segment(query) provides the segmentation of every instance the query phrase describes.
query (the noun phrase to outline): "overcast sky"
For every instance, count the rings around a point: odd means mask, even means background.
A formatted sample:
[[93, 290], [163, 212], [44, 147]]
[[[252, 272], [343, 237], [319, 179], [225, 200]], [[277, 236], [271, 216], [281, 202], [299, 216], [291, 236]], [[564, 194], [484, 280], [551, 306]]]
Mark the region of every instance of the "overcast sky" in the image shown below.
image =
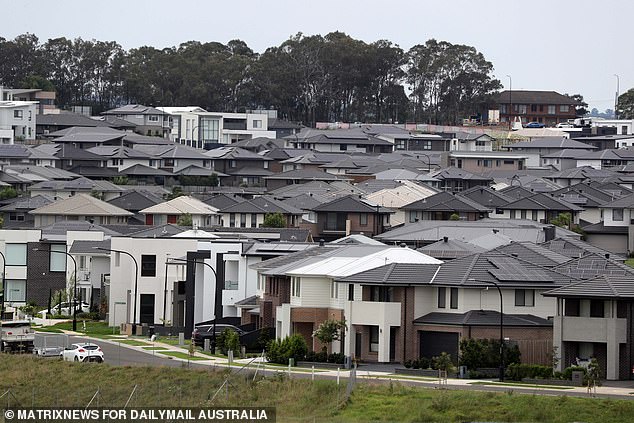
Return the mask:
[[632, 23], [634, 1], [547, 0], [520, 1], [512, 0], [442, 0], [434, 1], [416, 0], [366, 1], [328, 0], [213, 1], [191, 0], [182, 3], [162, 0], [59, 0], [3, 0], [0, 36], [9, 39], [27, 32], [37, 35], [41, 42], [58, 37], [93, 39], [118, 42], [126, 49], [147, 45], [159, 48], [176, 46], [189, 40], [227, 42], [233, 39], [244, 40], [254, 51], [262, 53], [267, 47], [277, 46], [298, 32], [311, 35], [340, 31], [368, 43], [385, 38], [406, 50], [431, 38], [473, 46], [493, 63], [495, 76], [508, 88], [510, 74], [514, 89], [553, 90], [562, 93], [581, 93], [590, 105], [599, 109], [613, 108], [618, 73], [621, 93], [634, 86], [634, 31]]

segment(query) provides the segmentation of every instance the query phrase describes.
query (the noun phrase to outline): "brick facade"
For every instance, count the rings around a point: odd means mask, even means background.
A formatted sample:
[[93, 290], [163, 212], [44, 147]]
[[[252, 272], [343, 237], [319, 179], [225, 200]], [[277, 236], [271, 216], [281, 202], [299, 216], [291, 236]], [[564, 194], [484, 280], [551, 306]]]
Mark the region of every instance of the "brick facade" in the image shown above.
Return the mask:
[[[66, 272], [50, 272], [50, 244], [46, 244], [37, 242], [31, 242], [27, 244], [27, 270], [26, 295], [27, 301], [33, 301], [39, 306], [48, 306], [49, 296], [59, 290], [66, 289]], [[58, 300], [52, 299], [52, 305], [56, 304]], [[39, 251], [32, 251], [35, 247]]]
[[343, 310], [339, 309], [306, 307], [296, 307], [291, 309], [291, 325], [293, 329], [293, 333], [299, 333], [304, 337], [309, 349], [316, 351], [320, 351], [324, 345], [312, 336], [313, 332], [317, 329], [322, 322], [326, 320], [343, 320]]

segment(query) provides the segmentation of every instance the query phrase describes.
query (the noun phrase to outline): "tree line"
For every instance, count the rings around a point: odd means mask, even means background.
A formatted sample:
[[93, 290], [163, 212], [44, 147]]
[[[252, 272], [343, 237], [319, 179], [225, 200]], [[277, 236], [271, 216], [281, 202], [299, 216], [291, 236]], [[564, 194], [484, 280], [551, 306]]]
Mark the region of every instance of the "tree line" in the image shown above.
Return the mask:
[[233, 40], [226, 43], [189, 41], [174, 47], [159, 49], [147, 46], [125, 50], [117, 42], [60, 38], [40, 42], [36, 35], [27, 33], [10, 40], [0, 37], [0, 84], [11, 87], [55, 89], [59, 106], [90, 105], [95, 113], [125, 104], [141, 104], [157, 106], [197, 105], [211, 111], [241, 111], [260, 108], [276, 109], [280, 117], [310, 125], [317, 121], [336, 121], [377, 123], [412, 122], [446, 124], [460, 123], [462, 119], [486, 110], [502, 83], [492, 76], [493, 66], [475, 47], [431, 39], [406, 51], [388, 40], [367, 43], [340, 32], [333, 32], [323, 36], [298, 34], [258, 55], [242, 40]]

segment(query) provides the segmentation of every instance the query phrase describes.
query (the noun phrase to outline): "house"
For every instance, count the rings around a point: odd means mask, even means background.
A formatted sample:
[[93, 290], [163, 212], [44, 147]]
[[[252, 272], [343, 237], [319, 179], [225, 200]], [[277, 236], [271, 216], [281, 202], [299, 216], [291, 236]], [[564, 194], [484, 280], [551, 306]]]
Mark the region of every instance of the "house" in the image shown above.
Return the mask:
[[105, 146], [101, 146], [93, 147], [85, 150], [96, 155], [103, 157], [107, 167], [115, 169], [119, 172], [135, 165], [142, 165], [155, 168], [159, 168], [160, 160], [138, 149], [122, 146]]
[[84, 177], [80, 177], [72, 180], [50, 180], [36, 183], [30, 186], [28, 190], [32, 196], [41, 195], [49, 196], [55, 200], [67, 198], [71, 197], [79, 193], [83, 193], [95, 196], [105, 201], [109, 201], [120, 196], [126, 190], [108, 181], [98, 180], [94, 181]]
[[558, 350], [560, 359], [556, 366], [556, 370], [560, 371], [571, 365], [578, 365], [580, 360], [585, 363], [593, 357], [598, 361], [601, 375], [609, 380], [630, 379], [634, 354], [632, 340], [629, 335], [633, 328], [632, 306], [634, 301], [634, 278], [630, 273], [620, 275], [603, 275], [571, 284], [548, 291], [543, 294], [546, 298], [554, 298], [557, 302], [557, 312], [553, 320], [553, 333], [554, 345]]
[[34, 196], [27, 196], [19, 197], [14, 201], [7, 205], [0, 207], [0, 212], [2, 212], [2, 223], [3, 228], [14, 229], [20, 229], [33, 228], [35, 217], [28, 212], [53, 202], [53, 199], [44, 195], [36, 195]]
[[141, 135], [154, 136], [164, 138], [168, 138], [173, 124], [173, 118], [171, 114], [153, 107], [147, 106], [130, 104], [103, 112], [102, 115], [107, 116], [113, 116], [127, 121], [135, 125], [135, 131]]
[[408, 204], [400, 208], [407, 213], [408, 222], [413, 223], [422, 220], [466, 220], [471, 221], [486, 218], [493, 210], [466, 197], [448, 192], [441, 192]]
[[393, 212], [389, 209], [384, 208], [369, 202], [355, 195], [347, 195], [316, 206], [313, 210], [317, 217], [317, 222], [307, 226], [316, 237], [322, 238], [328, 241], [352, 234], [357, 233], [362, 233], [368, 236], [372, 237], [381, 233], [390, 227], [390, 216]]
[[46, 136], [51, 133], [75, 127], [112, 127], [112, 125], [106, 121], [98, 120], [82, 114], [66, 112], [61, 113], [51, 114], [41, 114], [37, 116], [36, 127], [36, 132], [37, 136]]
[[[470, 151], [472, 152], [477, 151], [493, 151], [493, 144], [496, 139], [485, 133], [476, 133], [458, 132], [451, 137], [450, 151], [461, 151], [459, 152]], [[442, 151], [448, 151], [443, 149]]]
[[209, 176], [213, 172], [211, 160], [204, 154], [200, 150], [180, 144], [173, 143], [167, 144], [143, 144], [135, 145], [134, 149], [151, 157], [157, 161], [151, 164], [156, 164], [162, 170], [172, 173], [177, 173], [191, 166], [194, 166], [205, 169], [209, 169]]
[[262, 178], [265, 180], [265, 184], [268, 190], [274, 190], [288, 185], [308, 182], [309, 181], [320, 181], [325, 182], [342, 180], [343, 181], [351, 181], [352, 179], [342, 176], [338, 176], [322, 170], [302, 169], [291, 170], [273, 174]]
[[391, 218], [392, 225], [395, 226], [406, 222], [408, 217], [406, 211], [402, 208], [407, 205], [431, 196], [437, 193], [438, 191], [426, 185], [417, 184], [411, 181], [405, 180], [400, 184], [393, 188], [382, 189], [371, 193], [365, 196], [366, 199], [375, 204], [395, 211]]
[[0, 100], [0, 144], [13, 144], [17, 141], [20, 142], [34, 140], [36, 135], [36, 114], [37, 102], [30, 101]]
[[83, 193], [78, 193], [74, 195], [51, 203], [30, 211], [29, 214], [34, 215], [34, 226], [37, 228], [49, 225], [55, 222], [64, 221], [87, 221], [101, 225], [112, 224], [127, 224], [127, 219], [134, 214], [96, 198], [91, 195]]
[[627, 149], [609, 149], [605, 150], [588, 152], [586, 154], [582, 155], [577, 158], [577, 167], [591, 167], [595, 169], [603, 169], [620, 168], [632, 163], [634, 164], [634, 151]]
[[556, 190], [551, 192], [552, 195], [569, 203], [574, 204], [583, 208], [579, 213], [579, 217], [580, 223], [587, 222], [593, 224], [601, 222], [603, 218], [602, 206], [617, 199], [622, 198], [626, 194], [607, 191], [596, 188], [588, 183], [580, 183], [578, 184]]
[[221, 172], [230, 176], [225, 183], [235, 186], [245, 185], [246, 186], [264, 186], [263, 177], [270, 176], [273, 172], [269, 171], [269, 166], [272, 159], [237, 147], [230, 146], [212, 149], [203, 154], [211, 163], [212, 170]]
[[244, 228], [249, 227], [253, 228], [262, 227], [268, 214], [279, 213], [283, 215], [287, 228], [299, 227], [303, 211], [299, 209], [289, 205], [270, 196], [260, 196], [249, 200], [245, 200], [228, 206], [218, 211], [222, 217], [222, 226], [231, 228], [236, 227]]
[[[80, 169], [89, 169], [100, 170], [106, 166], [106, 158], [77, 147], [70, 143], [52, 144], [42, 144], [31, 149], [35, 156], [35, 153], [53, 158], [55, 167], [65, 170], [72, 171]], [[80, 172], [75, 172], [87, 176], [93, 176]]]
[[55, 107], [56, 91], [45, 91], [41, 89], [33, 88], [12, 88], [0, 87], [0, 101], [10, 101], [31, 102], [37, 105], [37, 112], [38, 118], [46, 115], [50, 113], [54, 114], [60, 110]]
[[497, 99], [500, 121], [502, 123], [514, 122], [516, 118], [519, 118], [523, 124], [530, 122], [537, 122], [542, 123], [548, 127], [552, 127], [561, 122], [565, 122], [576, 117], [576, 107], [580, 103], [569, 97], [552, 91], [505, 90], [498, 95]]
[[476, 151], [453, 151], [447, 154], [448, 160], [448, 165], [460, 169], [470, 172], [476, 172], [480, 173], [488, 171], [514, 171], [523, 170], [527, 165], [527, 156], [523, 154], [519, 153]]
[[525, 164], [530, 167], [539, 167], [542, 163], [542, 157], [560, 152], [563, 150], [576, 150], [589, 152], [597, 149], [595, 147], [585, 143], [569, 139], [565, 137], [536, 137], [528, 141], [521, 141], [504, 146], [511, 152], [517, 154], [525, 154], [527, 159]]
[[162, 197], [151, 192], [140, 190], [130, 190], [115, 198], [108, 201], [108, 203], [133, 213], [136, 215], [129, 219], [128, 223], [141, 224], [145, 224], [145, 216], [138, 214], [142, 210], [163, 202], [164, 200]]
[[520, 219], [524, 220], [528, 219], [548, 224], [559, 218], [562, 214], [566, 213], [570, 214], [570, 225], [578, 225], [579, 221], [579, 214], [584, 208], [568, 202], [553, 195], [549, 195], [544, 193], [535, 193], [531, 195], [496, 207], [495, 218], [507, 219]]
[[394, 148], [394, 143], [368, 134], [359, 128], [351, 129], [321, 130], [323, 129], [302, 128], [300, 132], [287, 137], [288, 142], [296, 148], [305, 148], [314, 150], [320, 152], [349, 152], [376, 153], [391, 152]]
[[451, 166], [453, 167], [444, 168], [437, 171], [433, 171], [428, 175], [436, 180], [440, 180], [439, 187], [442, 191], [459, 192], [478, 186], [489, 186], [493, 180], [492, 178], [478, 175], [460, 168]]
[[139, 214], [145, 215], [145, 225], [162, 225], [166, 223], [176, 224], [180, 218], [187, 215], [191, 216], [193, 227], [207, 227], [220, 224], [220, 218], [217, 209], [191, 196], [180, 196], [170, 200], [148, 207], [139, 211]]
[[625, 196], [605, 203], [600, 208], [600, 212], [603, 220], [593, 225], [584, 226], [584, 230], [587, 234], [587, 240], [592, 244], [614, 253], [622, 254], [626, 254], [634, 250], [634, 236], [630, 234], [630, 228], [633, 221], [634, 223], [634, 194], [629, 194]]

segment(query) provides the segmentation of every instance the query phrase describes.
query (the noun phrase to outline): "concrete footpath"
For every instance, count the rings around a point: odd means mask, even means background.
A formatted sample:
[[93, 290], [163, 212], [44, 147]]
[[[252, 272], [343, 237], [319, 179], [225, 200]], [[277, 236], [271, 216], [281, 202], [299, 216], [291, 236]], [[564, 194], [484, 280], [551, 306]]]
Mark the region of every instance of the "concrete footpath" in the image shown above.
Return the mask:
[[[438, 378], [403, 375], [394, 373], [396, 365], [373, 364], [368, 366], [360, 365], [356, 370], [356, 381], [383, 383], [398, 382], [406, 385], [440, 389], [463, 389], [468, 390], [512, 392], [543, 395], [560, 395], [603, 398], [634, 399], [634, 380], [620, 381], [602, 381], [602, 385], [589, 392], [586, 387], [578, 387], [547, 385], [530, 385], [511, 381], [502, 383], [494, 379], [455, 379], [451, 378], [440, 380]], [[236, 370], [258, 371], [266, 374], [275, 373], [287, 373], [290, 377], [346, 381], [351, 375], [351, 371], [346, 369], [321, 368], [291, 367], [267, 363], [263, 357], [236, 359], [231, 364], [227, 358], [197, 351], [193, 355], [189, 354], [187, 341], [183, 346], [162, 342], [159, 337], [154, 341], [140, 337], [110, 336], [106, 339], [88, 336], [78, 332], [64, 332], [69, 335], [87, 338], [96, 343], [106, 343], [158, 357], [182, 362], [184, 366], [194, 364], [197, 369], [208, 367], [215, 368], [232, 368]], [[149, 365], [161, 365], [161, 361], [155, 361]]]

